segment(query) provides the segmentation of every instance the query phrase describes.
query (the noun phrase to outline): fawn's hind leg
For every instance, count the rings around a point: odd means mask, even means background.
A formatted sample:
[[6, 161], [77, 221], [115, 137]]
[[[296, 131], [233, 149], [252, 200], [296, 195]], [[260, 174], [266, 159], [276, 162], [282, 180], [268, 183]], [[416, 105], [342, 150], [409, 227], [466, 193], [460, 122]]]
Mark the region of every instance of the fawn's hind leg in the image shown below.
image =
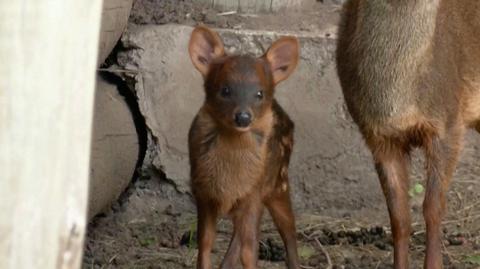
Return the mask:
[[216, 232], [217, 213], [215, 209], [211, 208], [210, 206], [199, 201], [197, 201], [198, 220], [197, 224], [198, 240], [198, 250], [199, 248], [197, 263], [197, 269], [211, 269], [211, 260], [210, 256], [213, 245], [215, 240]]
[[437, 136], [432, 138], [425, 147], [427, 170], [427, 184], [423, 208], [426, 227], [426, 248], [425, 269], [438, 269], [443, 268], [442, 262], [441, 245], [442, 235], [441, 224], [442, 218], [445, 212], [446, 204], [446, 193], [457, 164], [464, 133], [463, 127], [460, 127], [451, 129], [445, 138], [441, 138]]
[[232, 216], [234, 227], [234, 232], [228, 249], [221, 266], [221, 269], [234, 268], [237, 262], [239, 256], [244, 269], [255, 269], [257, 265], [260, 221], [263, 213], [263, 206], [259, 193], [255, 193], [238, 202], [237, 206], [234, 210]]
[[287, 254], [287, 263], [288, 269], [296, 269], [300, 268], [297, 249], [295, 221], [294, 215], [292, 210], [289, 192], [288, 179], [285, 179], [283, 185], [278, 189], [276, 189], [272, 195], [265, 203], [281, 236], [285, 246]]
[[375, 165], [387, 204], [390, 220], [394, 245], [394, 269], [405, 269], [409, 267], [408, 258], [409, 242], [411, 227], [409, 202], [408, 191], [409, 186], [408, 171], [408, 163], [409, 159], [408, 154], [402, 145], [394, 145], [393, 143], [387, 148], [388, 152], [377, 152], [372, 149], [375, 159]]

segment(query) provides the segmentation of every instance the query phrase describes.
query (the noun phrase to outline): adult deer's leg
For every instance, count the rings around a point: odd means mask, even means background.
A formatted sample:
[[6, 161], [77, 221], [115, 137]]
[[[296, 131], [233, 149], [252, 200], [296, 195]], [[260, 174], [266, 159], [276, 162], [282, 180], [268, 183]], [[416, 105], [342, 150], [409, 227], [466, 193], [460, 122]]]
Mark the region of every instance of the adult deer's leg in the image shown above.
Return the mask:
[[425, 268], [430, 269], [438, 269], [443, 268], [442, 260], [441, 247], [442, 234], [441, 229], [441, 223], [446, 207], [446, 193], [451, 179], [455, 170], [458, 160], [458, 156], [461, 149], [461, 144], [464, 134], [464, 128], [452, 128], [444, 139], [437, 136], [433, 137], [425, 147], [427, 168], [427, 184], [423, 208], [426, 225], [426, 249]]
[[408, 173], [408, 168], [409, 156], [402, 145], [392, 143], [380, 151], [373, 150], [376, 168], [388, 208], [394, 244], [394, 269], [405, 269], [409, 267], [408, 258], [409, 242], [411, 227], [409, 202], [408, 193], [409, 184]]

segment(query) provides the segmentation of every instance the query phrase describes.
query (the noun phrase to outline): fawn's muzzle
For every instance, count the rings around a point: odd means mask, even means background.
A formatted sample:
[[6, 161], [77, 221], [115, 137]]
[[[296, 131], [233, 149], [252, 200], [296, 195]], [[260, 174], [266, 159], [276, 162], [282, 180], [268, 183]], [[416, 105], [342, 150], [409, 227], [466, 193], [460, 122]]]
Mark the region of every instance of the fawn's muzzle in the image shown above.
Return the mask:
[[239, 127], [246, 127], [249, 125], [250, 125], [252, 118], [251, 114], [248, 112], [239, 112], [235, 114], [235, 122], [238, 128]]

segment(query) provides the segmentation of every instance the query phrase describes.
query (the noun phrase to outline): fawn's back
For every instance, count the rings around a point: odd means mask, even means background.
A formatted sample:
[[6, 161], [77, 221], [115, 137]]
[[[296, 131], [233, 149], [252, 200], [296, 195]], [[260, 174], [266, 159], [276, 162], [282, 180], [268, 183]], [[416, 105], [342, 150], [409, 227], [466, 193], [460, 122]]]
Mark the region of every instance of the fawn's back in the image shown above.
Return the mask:
[[354, 119], [364, 131], [389, 134], [398, 131], [403, 131], [422, 125], [435, 125], [439, 128], [443, 128], [439, 122], [444, 123], [455, 121], [452, 117], [459, 117], [468, 126], [476, 126], [480, 117], [480, 1], [472, 0], [459, 1], [455, 0], [423, 0], [380, 1], [360, 0], [349, 1], [346, 5], [337, 53], [338, 69], [346, 102]]

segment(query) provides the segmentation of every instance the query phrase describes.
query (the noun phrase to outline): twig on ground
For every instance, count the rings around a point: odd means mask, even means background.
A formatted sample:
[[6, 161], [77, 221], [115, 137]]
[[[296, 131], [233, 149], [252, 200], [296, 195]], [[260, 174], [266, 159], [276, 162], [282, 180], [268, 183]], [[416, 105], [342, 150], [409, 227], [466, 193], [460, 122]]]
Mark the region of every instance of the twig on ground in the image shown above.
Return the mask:
[[[475, 214], [473, 215], [461, 218], [448, 220], [442, 221], [442, 225], [450, 224], [455, 223], [461, 223], [461, 222], [474, 220], [478, 218], [480, 218], [480, 214]], [[422, 226], [423, 224], [420, 222], [414, 222], [413, 224], [412, 222], [412, 227]], [[425, 230], [420, 230], [416, 232], [414, 233], [416, 234], [420, 234], [425, 232]]]
[[229, 11], [225, 12], [222, 12], [217, 14], [217, 16], [223, 16], [232, 15], [237, 13], [237, 11]]
[[315, 239], [314, 239], [320, 248], [321, 250], [324, 254], [327, 260], [328, 265], [327, 265], [326, 269], [332, 269], [333, 267], [331, 259], [329, 254], [322, 244], [321, 243], [317, 236]]
[[480, 218], [480, 214], [475, 214], [477, 215], [468, 216], [468, 217], [461, 218], [454, 220], [444, 221], [442, 222], [443, 226], [444, 224], [457, 223], [465, 221], [469, 220], [467, 221], [473, 220], [479, 218]]
[[462, 212], [466, 211], [475, 207], [478, 205], [480, 205], [480, 201], [476, 201], [478, 202], [473, 203], [458, 210], [457, 209], [457, 214], [461, 213]]
[[462, 204], [463, 206], [464, 200], [462, 196], [458, 190], [454, 190], [454, 191], [456, 195], [458, 200], [459, 200], [461, 206]]
[[119, 254], [117, 254], [113, 255], [108, 261], [108, 264], [112, 264], [112, 263], [116, 258], [118, 255]]

